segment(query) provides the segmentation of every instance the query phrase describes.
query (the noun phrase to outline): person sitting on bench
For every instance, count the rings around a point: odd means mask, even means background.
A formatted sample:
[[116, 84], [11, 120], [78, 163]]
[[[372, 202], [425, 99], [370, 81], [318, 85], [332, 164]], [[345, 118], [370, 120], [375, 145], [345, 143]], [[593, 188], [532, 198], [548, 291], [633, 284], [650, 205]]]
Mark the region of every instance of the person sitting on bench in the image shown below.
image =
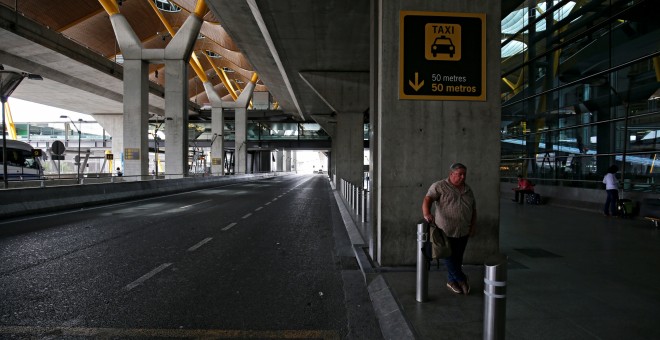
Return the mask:
[[523, 205], [525, 198], [525, 194], [534, 194], [534, 185], [528, 180], [522, 177], [522, 175], [517, 175], [518, 182], [518, 186], [512, 189], [515, 193], [515, 199], [512, 200]]

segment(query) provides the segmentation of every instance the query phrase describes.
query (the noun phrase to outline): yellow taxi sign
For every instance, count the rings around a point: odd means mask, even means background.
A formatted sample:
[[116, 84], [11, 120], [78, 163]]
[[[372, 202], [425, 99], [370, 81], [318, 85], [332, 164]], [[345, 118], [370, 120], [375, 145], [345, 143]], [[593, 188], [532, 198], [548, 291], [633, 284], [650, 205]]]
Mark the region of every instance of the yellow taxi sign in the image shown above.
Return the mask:
[[484, 13], [459, 13], [437, 12], [400, 11], [400, 40], [399, 99], [434, 100], [461, 100], [486, 101], [486, 18]]

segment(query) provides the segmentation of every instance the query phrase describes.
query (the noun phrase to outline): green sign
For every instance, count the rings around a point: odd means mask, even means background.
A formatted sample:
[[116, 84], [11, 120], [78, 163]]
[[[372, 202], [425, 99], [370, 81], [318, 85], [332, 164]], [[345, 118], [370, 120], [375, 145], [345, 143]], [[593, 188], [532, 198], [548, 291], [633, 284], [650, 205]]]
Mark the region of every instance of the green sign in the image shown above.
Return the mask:
[[400, 11], [400, 64], [399, 99], [428, 100], [461, 100], [486, 101], [486, 43], [485, 13], [459, 13]]

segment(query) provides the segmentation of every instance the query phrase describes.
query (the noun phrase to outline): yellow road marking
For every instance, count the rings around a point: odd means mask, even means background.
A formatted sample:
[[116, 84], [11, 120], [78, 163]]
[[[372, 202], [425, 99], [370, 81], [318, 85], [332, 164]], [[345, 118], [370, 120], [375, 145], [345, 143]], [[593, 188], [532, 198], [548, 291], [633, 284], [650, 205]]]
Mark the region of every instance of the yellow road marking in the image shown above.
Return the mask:
[[336, 331], [330, 330], [279, 330], [269, 331], [247, 330], [230, 330], [212, 329], [208, 330], [198, 329], [148, 329], [96, 328], [74, 327], [50, 327], [28, 326], [0, 326], [0, 334], [6, 334], [40, 336], [48, 335], [55, 336], [78, 336], [101, 337], [126, 337], [137, 336], [144, 337], [205, 338], [211, 337], [230, 338], [294, 339], [319, 339], [336, 340], [340, 339], [339, 335]]

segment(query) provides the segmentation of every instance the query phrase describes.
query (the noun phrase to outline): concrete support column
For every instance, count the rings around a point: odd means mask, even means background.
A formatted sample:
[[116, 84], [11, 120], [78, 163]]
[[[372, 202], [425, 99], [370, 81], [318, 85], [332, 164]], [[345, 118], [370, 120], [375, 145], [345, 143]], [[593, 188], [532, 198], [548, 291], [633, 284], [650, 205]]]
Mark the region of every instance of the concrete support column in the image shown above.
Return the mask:
[[292, 169], [296, 174], [298, 170], [297, 160], [297, 156], [298, 152], [296, 149], [294, 152], [293, 150], [292, 161]]
[[279, 172], [282, 172], [283, 170], [284, 151], [282, 150], [277, 150], [275, 154], [276, 164], [276, 168], [275, 170]]
[[212, 122], [211, 123], [212, 136], [213, 142], [211, 146], [211, 171], [213, 175], [224, 175], [224, 115], [221, 107], [216, 107], [215, 104], [212, 108], [211, 115]]
[[123, 158], [124, 168], [122, 170], [127, 180], [136, 180], [140, 178], [135, 176], [147, 176], [149, 160], [148, 138], [147, 134], [148, 130], [148, 69], [149, 63], [139, 59], [129, 59], [124, 61], [124, 79], [123, 83], [124, 89], [124, 96], [123, 139]]
[[[371, 17], [370, 32], [370, 61], [369, 84], [369, 141], [369, 157], [370, 161], [369, 168], [369, 181], [370, 185], [368, 194], [371, 199], [364, 199], [369, 205], [365, 210], [365, 214], [363, 214], [363, 222], [370, 221], [367, 225], [368, 227], [366, 238], [368, 238], [369, 254], [373, 260], [378, 258], [379, 251], [377, 242], [380, 238], [377, 227], [378, 216], [374, 212], [376, 211], [373, 197], [377, 196], [377, 181], [380, 177], [379, 172], [379, 163], [376, 162], [378, 153], [378, 143], [375, 142], [377, 139], [379, 128], [378, 114], [380, 101], [377, 95], [379, 84], [378, 60], [380, 59], [380, 51], [382, 47], [379, 45], [380, 27], [381, 18], [380, 13], [380, 0], [370, 0]], [[368, 212], [369, 216], [365, 216]]]
[[165, 96], [165, 130], [167, 134], [165, 156], [165, 172], [168, 178], [177, 178], [186, 176], [189, 172], [188, 159], [188, 93], [187, 60], [165, 60], [165, 77], [166, 81]]
[[247, 171], [247, 111], [245, 107], [237, 107], [235, 110], [235, 155], [234, 153], [235, 161], [235, 174], [245, 174]]
[[342, 112], [337, 114], [337, 122], [336, 137], [333, 141], [333, 152], [335, 173], [338, 178], [342, 178], [352, 184], [357, 185], [362, 182], [364, 155], [363, 113], [346, 113]]
[[[499, 250], [499, 211], [500, 115], [500, 2], [484, 0], [464, 1], [438, 0], [434, 1], [414, 0], [379, 0], [375, 14], [378, 29], [376, 43], [378, 49], [372, 56], [372, 61], [377, 67], [376, 108], [378, 133], [370, 143], [377, 143], [377, 153], [371, 162], [377, 162], [376, 192], [375, 203], [377, 218], [374, 232], [377, 252], [375, 260], [382, 266], [412, 265], [416, 260], [416, 236], [414, 223], [422, 217], [421, 206], [423, 198], [432, 183], [448, 177], [450, 164], [460, 162], [467, 166], [467, 183], [473, 190], [478, 208], [477, 235], [469, 240], [465, 256], [465, 263], [483, 263], [486, 258]], [[482, 39], [462, 40], [463, 45], [484, 43], [485, 66], [480, 57], [473, 55], [474, 60], [460, 59], [469, 66], [464, 69], [456, 67], [459, 62], [439, 61], [433, 72], [438, 75], [475, 78], [485, 76], [485, 82], [480, 84], [486, 99], [468, 98], [464, 100], [404, 99], [400, 98], [400, 87], [417, 80], [413, 74], [401, 74], [401, 11], [415, 11], [419, 17], [417, 22], [442, 23], [446, 20], [461, 20], [465, 14], [472, 13], [486, 16], [481, 24], [469, 23], [462, 27], [464, 33], [473, 26]], [[426, 71], [419, 74], [419, 81], [424, 80], [425, 91], [433, 83], [444, 82], [449, 86], [448, 78], [432, 79], [431, 74]], [[404, 50], [404, 60], [427, 63], [423, 53]], [[417, 24], [419, 34], [425, 34], [424, 24]], [[423, 52], [425, 39], [420, 39], [419, 47]]]
[[292, 153], [291, 150], [286, 150], [285, 153], [284, 157], [285, 159], [285, 166], [284, 171], [289, 172], [291, 172], [292, 159], [291, 156]]

